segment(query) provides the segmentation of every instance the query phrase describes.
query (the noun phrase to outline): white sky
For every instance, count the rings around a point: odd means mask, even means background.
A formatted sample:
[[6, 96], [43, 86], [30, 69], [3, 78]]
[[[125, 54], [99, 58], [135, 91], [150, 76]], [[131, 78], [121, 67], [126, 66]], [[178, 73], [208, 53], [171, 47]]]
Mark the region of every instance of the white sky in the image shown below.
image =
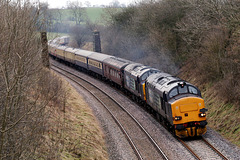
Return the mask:
[[[50, 8], [60, 8], [65, 7], [66, 9], [66, 5], [68, 1], [77, 1], [75, 0], [40, 0], [40, 2], [48, 2]], [[110, 5], [108, 4], [112, 2], [115, 0], [79, 0], [84, 6], [85, 4], [85, 2], [88, 1], [90, 2], [91, 6], [96, 5]], [[121, 3], [119, 4], [123, 4], [127, 5], [132, 3], [133, 2], [135, 1], [133, 0], [117, 0]]]

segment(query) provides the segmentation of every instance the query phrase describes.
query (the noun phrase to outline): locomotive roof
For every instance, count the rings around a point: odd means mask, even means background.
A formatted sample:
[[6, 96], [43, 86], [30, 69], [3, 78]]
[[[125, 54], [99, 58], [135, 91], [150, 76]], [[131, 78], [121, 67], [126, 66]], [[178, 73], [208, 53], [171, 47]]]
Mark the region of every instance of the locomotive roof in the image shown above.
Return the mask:
[[83, 50], [81, 49], [76, 49], [78, 50], [74, 53], [77, 55], [81, 56], [86, 57], [93, 53], [92, 51]]
[[119, 69], [120, 69], [126, 66], [131, 63], [133, 63], [133, 62], [128, 60], [117, 57], [110, 57], [104, 60], [104, 62], [105, 64], [113, 66]]
[[88, 58], [99, 61], [101, 62], [107, 58], [114, 57], [112, 56], [100, 53], [94, 52], [91, 53], [93, 54], [88, 55]]
[[156, 73], [151, 75], [147, 78], [147, 82], [151, 84], [152, 86], [153, 87], [157, 89], [162, 92], [168, 92], [173, 88], [177, 86], [178, 86], [179, 82], [185, 82], [186, 84], [190, 84], [181, 79], [177, 77], [171, 75], [167, 73]]
[[124, 70], [127, 72], [128, 72], [132, 75], [136, 77], [139, 76], [139, 77], [148, 71], [159, 71], [160, 73], [160, 70], [153, 68], [149, 66], [146, 66], [142, 64], [138, 63], [134, 63], [132, 64], [128, 64], [130, 65], [126, 66]]

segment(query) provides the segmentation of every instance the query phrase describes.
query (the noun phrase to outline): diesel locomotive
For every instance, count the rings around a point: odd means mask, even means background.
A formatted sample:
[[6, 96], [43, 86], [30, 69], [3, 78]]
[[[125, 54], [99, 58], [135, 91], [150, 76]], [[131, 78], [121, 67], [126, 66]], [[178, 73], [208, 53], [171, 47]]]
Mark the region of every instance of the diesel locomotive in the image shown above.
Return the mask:
[[122, 89], [133, 97], [134, 100], [141, 103], [152, 111], [156, 116], [158, 121], [165, 124], [176, 136], [181, 138], [201, 136], [207, 132], [206, 127], [207, 123], [206, 118], [206, 112], [207, 110], [204, 105], [204, 101], [198, 88], [190, 83], [154, 68], [138, 63], [117, 57], [105, 54], [79, 49], [58, 45], [52, 41], [49, 44], [49, 55], [59, 60], [72, 65], [81, 70], [87, 71], [89, 73], [107, 81]]

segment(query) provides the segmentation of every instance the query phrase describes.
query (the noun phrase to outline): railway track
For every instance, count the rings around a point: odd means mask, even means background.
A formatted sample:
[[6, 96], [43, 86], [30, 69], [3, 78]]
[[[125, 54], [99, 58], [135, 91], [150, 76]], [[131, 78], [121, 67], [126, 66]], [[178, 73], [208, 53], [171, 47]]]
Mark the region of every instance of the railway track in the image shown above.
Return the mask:
[[179, 138], [178, 139], [181, 144], [196, 158], [194, 159], [202, 160], [213, 159], [211, 160], [219, 159], [228, 160], [228, 158], [227, 158], [212, 145], [205, 139], [202, 136], [200, 139], [194, 140], [183, 140]]
[[85, 89], [95, 97], [106, 109], [125, 135], [129, 143], [132, 147], [138, 159], [152, 159], [150, 160], [159, 159], [163, 159], [167, 160], [168, 158], [150, 135], [138, 121], [120, 104], [113, 98], [104, 91], [100, 89], [100, 88], [76, 75], [62, 68], [52, 65], [52, 69], [74, 82]]

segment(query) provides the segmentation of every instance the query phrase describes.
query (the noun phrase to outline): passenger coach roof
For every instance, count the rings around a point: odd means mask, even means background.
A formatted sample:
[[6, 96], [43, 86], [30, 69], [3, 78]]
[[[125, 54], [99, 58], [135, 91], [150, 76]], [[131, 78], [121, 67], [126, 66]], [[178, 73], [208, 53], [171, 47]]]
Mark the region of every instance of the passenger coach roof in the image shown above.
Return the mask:
[[48, 45], [52, 47], [56, 47], [59, 46], [53, 43], [49, 42]]
[[93, 53], [89, 55], [88, 58], [99, 61], [101, 61], [101, 62], [107, 58], [112, 57], [114, 56], [112, 56], [100, 53], [95, 52], [91, 52]]
[[135, 63], [134, 62], [124, 59], [116, 57], [110, 57], [104, 60], [104, 62], [105, 64], [113, 66], [119, 69], [120, 69], [126, 66], [131, 63]]
[[58, 45], [55, 47], [58, 49], [65, 50], [67, 47], [66, 46]]
[[74, 53], [79, 49], [76, 48], [69, 47], [64, 50], [68, 52]]
[[86, 57], [95, 52], [79, 49], [76, 49], [78, 50], [74, 53], [77, 55], [78, 55]]

